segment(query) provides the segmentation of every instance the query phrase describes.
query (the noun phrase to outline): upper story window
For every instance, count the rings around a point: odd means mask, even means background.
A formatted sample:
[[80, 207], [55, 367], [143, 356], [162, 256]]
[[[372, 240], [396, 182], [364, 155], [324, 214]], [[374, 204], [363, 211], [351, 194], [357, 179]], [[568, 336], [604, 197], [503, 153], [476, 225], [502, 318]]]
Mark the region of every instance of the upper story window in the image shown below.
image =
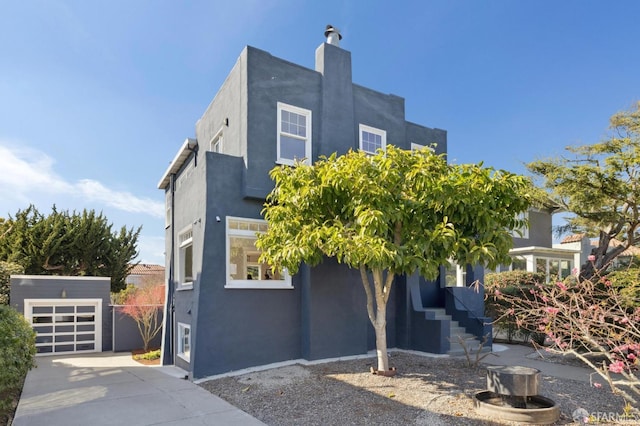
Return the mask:
[[182, 231], [178, 236], [179, 248], [179, 262], [178, 264], [179, 278], [178, 289], [185, 289], [192, 288], [194, 279], [193, 268], [193, 230], [191, 225]]
[[258, 262], [261, 252], [255, 245], [257, 234], [267, 232], [267, 222], [262, 220], [232, 217], [227, 217], [226, 225], [227, 235], [227, 282], [225, 288], [258, 289], [291, 289], [291, 277], [285, 272], [281, 274], [273, 272], [268, 264]]
[[378, 149], [386, 150], [386, 131], [375, 128], [361, 124], [359, 126], [359, 148], [363, 151], [370, 154], [376, 154]]
[[194, 171], [194, 162], [193, 160], [189, 160], [189, 162], [184, 168], [178, 177], [176, 181], [176, 189], [179, 189], [188, 182], [192, 175]]
[[529, 238], [529, 212], [527, 211], [528, 212], [520, 213], [517, 217], [517, 219], [522, 220], [526, 220], [527, 224], [523, 225], [522, 227], [516, 228], [512, 230], [512, 236], [516, 238], [520, 238], [527, 239]]
[[171, 224], [172, 213], [171, 206], [171, 191], [166, 191], [165, 198], [165, 228], [168, 228]]
[[209, 151], [217, 153], [222, 153], [223, 145], [223, 140], [224, 140], [223, 136], [222, 129], [215, 134], [210, 141], [209, 146]]
[[435, 153], [434, 145], [433, 144], [429, 146], [424, 145], [411, 142], [411, 151], [415, 151], [420, 150], [426, 148], [430, 151]]
[[311, 111], [297, 107], [278, 102], [277, 106], [278, 116], [277, 143], [277, 162], [283, 164], [293, 164], [296, 160], [300, 161], [306, 159], [306, 163], [310, 163], [311, 153]]

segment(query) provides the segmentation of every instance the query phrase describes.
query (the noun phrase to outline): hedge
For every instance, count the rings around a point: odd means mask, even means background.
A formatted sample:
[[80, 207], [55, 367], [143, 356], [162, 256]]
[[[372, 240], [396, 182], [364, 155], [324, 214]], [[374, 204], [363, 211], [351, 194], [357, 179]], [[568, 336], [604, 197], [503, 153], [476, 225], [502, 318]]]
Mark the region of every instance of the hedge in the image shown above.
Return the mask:
[[[36, 352], [35, 339], [36, 335], [29, 323], [25, 320], [23, 316], [10, 306], [0, 305], [0, 415], [12, 411], [13, 398], [20, 393], [23, 380], [29, 370], [35, 366], [34, 356]], [[0, 416], [0, 421], [4, 419]]]

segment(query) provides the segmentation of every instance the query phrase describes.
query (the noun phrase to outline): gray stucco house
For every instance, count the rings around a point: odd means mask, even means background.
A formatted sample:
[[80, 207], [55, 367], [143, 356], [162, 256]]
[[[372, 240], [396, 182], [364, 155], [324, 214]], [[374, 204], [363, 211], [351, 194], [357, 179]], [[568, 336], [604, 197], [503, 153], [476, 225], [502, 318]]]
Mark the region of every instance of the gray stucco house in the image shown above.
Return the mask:
[[[368, 320], [359, 273], [328, 259], [315, 268], [303, 267], [297, 275], [270, 275], [267, 265], [258, 263], [259, 252], [254, 245], [256, 233], [265, 231], [267, 224], [260, 218], [264, 200], [274, 185], [267, 174], [275, 165], [291, 165], [297, 158], [311, 161], [321, 155], [342, 154], [353, 148], [373, 152], [389, 143], [406, 149], [435, 144], [436, 153], [447, 152], [447, 132], [405, 121], [404, 98], [379, 92], [352, 83], [351, 53], [338, 46], [339, 34], [328, 26], [327, 41], [317, 48], [315, 69], [305, 68], [252, 47], [245, 48], [208, 108], [195, 125], [195, 137], [186, 139], [157, 186], [166, 193], [166, 231], [167, 311], [163, 339], [163, 363], [179, 366], [195, 379], [249, 367], [297, 359], [311, 360], [366, 353], [375, 347], [374, 331]], [[443, 266], [440, 279], [430, 283], [417, 276], [398, 276], [388, 307], [388, 346], [442, 354], [461, 349], [447, 339], [456, 335], [480, 337], [491, 333], [483, 315], [483, 295], [464, 286], [482, 277], [482, 268], [461, 267], [448, 274]]]

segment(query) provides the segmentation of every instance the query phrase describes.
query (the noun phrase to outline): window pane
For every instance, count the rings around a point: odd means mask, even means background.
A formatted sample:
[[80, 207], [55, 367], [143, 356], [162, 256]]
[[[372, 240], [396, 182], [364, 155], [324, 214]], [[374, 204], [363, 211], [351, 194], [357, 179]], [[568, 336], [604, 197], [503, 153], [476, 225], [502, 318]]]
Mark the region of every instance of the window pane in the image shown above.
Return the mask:
[[280, 157], [285, 159], [294, 160], [301, 160], [306, 157], [305, 148], [305, 141], [303, 140], [292, 138], [287, 136], [281, 135], [280, 140]]
[[559, 275], [559, 261], [557, 260], [550, 260], [549, 263], [550, 267], [550, 271], [549, 271], [551, 275], [555, 275], [557, 278]]
[[564, 260], [559, 264], [561, 265], [560, 278], [564, 278], [568, 277], [571, 273], [572, 266], [571, 261]]
[[541, 258], [537, 258], [536, 261], [536, 272], [547, 274], [547, 263], [546, 259]]
[[193, 282], [193, 247], [194, 246], [190, 245], [184, 248], [184, 282]]
[[268, 264], [259, 262], [260, 252], [255, 246], [256, 238], [247, 236], [229, 236], [229, 243], [230, 248], [229, 259], [230, 264], [228, 270], [231, 280], [284, 280], [283, 274], [277, 273], [274, 274]]
[[526, 271], [526, 259], [521, 257], [516, 257], [513, 259], [512, 266], [512, 270], [517, 271], [517, 270]]
[[367, 152], [374, 152], [378, 149], [382, 148], [382, 139], [380, 135], [372, 133], [366, 131], [362, 131], [362, 149]]

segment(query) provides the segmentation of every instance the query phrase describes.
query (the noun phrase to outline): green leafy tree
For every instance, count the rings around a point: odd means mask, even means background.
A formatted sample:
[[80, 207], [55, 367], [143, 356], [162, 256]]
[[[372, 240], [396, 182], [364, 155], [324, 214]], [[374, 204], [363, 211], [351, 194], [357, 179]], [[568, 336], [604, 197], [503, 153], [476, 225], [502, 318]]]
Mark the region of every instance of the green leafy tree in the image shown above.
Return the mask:
[[[601, 273], [605, 272], [615, 258], [628, 248], [640, 243], [640, 101], [633, 110], [625, 111], [614, 114], [610, 120], [610, 136], [602, 142], [590, 145], [567, 147], [570, 157], [535, 161], [527, 165], [528, 169], [541, 180], [542, 202], [557, 212], [569, 212], [575, 216], [567, 218], [567, 230], [582, 232], [599, 237], [598, 246], [593, 251], [593, 258], [581, 267], [581, 278], [589, 280], [596, 272]], [[615, 238], [624, 243], [615, 247], [610, 247], [610, 241]]]
[[131, 268], [132, 261], [137, 255], [137, 241], [141, 228], [136, 229], [123, 227], [117, 231], [112, 230], [113, 226], [102, 213], [97, 214], [92, 210], [79, 212], [58, 211], [54, 206], [50, 215], [43, 215], [32, 205], [26, 209], [18, 211], [14, 216], [0, 222], [0, 260], [16, 263], [22, 266], [26, 274], [41, 275], [105, 276], [111, 277], [111, 290], [117, 292], [125, 287], [125, 279]]
[[326, 256], [359, 270], [366, 295], [368, 316], [375, 330], [379, 371], [388, 371], [386, 333], [386, 307], [395, 275], [418, 272], [425, 278], [436, 279], [440, 266], [452, 260], [460, 264], [487, 264], [491, 267], [510, 261], [507, 253], [513, 241], [509, 230], [524, 224], [515, 217], [529, 207], [527, 197], [528, 181], [523, 177], [477, 165], [448, 165], [444, 157], [433, 154], [429, 149], [412, 152], [388, 146], [387, 151], [371, 156], [359, 151], [340, 156], [323, 157], [312, 166], [297, 163], [294, 167], [276, 167], [270, 173], [276, 185], [267, 199], [263, 213], [269, 225], [268, 231], [258, 237], [257, 245], [262, 251], [261, 260], [296, 274], [301, 263], [316, 265]]

